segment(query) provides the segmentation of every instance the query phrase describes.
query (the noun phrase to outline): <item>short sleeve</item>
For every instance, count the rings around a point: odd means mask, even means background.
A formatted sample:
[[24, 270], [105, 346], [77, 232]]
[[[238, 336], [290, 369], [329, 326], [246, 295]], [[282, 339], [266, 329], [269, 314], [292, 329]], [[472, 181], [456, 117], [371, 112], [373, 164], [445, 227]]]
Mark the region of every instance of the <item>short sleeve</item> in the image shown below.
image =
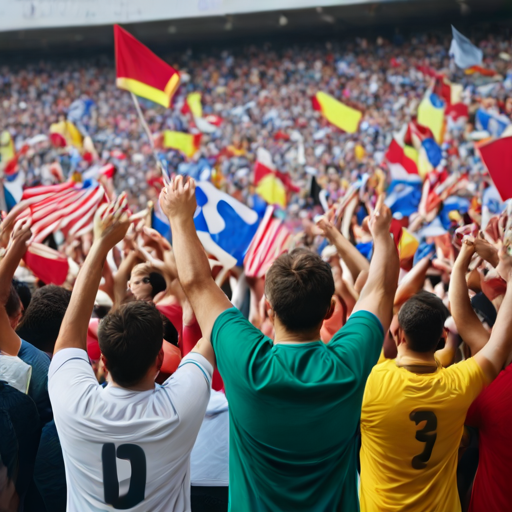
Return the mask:
[[271, 340], [249, 322], [237, 308], [230, 308], [219, 315], [215, 323], [212, 331], [211, 340], [215, 354], [219, 371], [225, 383], [229, 382], [234, 371], [238, 372], [242, 372], [249, 366], [250, 360], [254, 357], [259, 347], [266, 346], [270, 352], [272, 345]]
[[372, 313], [365, 311], [359, 311], [350, 316], [347, 322], [333, 337], [327, 346], [331, 350], [348, 362], [349, 366], [354, 372], [359, 373], [361, 377], [366, 378], [379, 359], [384, 339], [384, 331], [381, 323], [377, 317]]
[[471, 404], [478, 396], [486, 384], [486, 378], [483, 371], [474, 358], [470, 358], [466, 360], [451, 366], [445, 370], [445, 374], [451, 381], [451, 387], [460, 393], [465, 404], [469, 408]]
[[79, 413], [86, 414], [84, 408], [88, 406], [89, 402], [83, 399], [85, 395], [97, 389], [99, 385], [89, 362], [89, 359], [85, 350], [74, 348], [68, 348], [57, 351], [50, 364], [48, 376], [48, 390], [53, 410], [57, 417], [65, 413], [72, 415]]
[[204, 416], [210, 395], [213, 370], [212, 365], [199, 353], [191, 352], [183, 359], [175, 373], [162, 385], [162, 390], [169, 395], [170, 401], [173, 405], [182, 421], [189, 418], [197, 420], [201, 422]]

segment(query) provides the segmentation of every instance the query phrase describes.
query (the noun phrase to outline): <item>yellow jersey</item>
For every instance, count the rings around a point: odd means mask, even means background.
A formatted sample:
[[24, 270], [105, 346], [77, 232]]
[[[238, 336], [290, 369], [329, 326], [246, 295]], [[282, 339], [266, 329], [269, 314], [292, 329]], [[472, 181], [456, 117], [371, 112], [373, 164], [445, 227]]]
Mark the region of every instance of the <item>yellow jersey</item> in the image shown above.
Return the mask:
[[461, 507], [457, 491], [456, 476], [458, 449], [463, 434], [466, 411], [485, 385], [485, 376], [477, 362], [472, 358], [447, 368], [438, 367], [435, 372], [418, 374], [397, 366], [395, 360], [387, 360], [374, 367], [367, 381], [363, 400], [361, 420], [361, 487], [360, 494], [361, 512], [461, 512]]

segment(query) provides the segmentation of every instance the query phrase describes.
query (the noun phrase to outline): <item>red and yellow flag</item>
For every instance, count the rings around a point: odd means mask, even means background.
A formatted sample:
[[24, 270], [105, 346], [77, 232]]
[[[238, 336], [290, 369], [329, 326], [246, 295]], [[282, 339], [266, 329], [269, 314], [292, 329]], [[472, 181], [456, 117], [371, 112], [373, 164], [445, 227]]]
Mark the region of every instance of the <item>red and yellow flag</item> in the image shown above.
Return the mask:
[[320, 91], [315, 94], [312, 98], [312, 104], [314, 109], [321, 112], [328, 121], [342, 130], [348, 133], [354, 133], [358, 131], [359, 125], [363, 113], [342, 103], [335, 98], [324, 92]]
[[193, 157], [199, 148], [201, 139], [201, 134], [192, 134], [167, 130], [164, 133], [163, 147], [173, 149], [180, 151], [189, 158]]
[[119, 26], [114, 24], [115, 53], [116, 57], [116, 83], [117, 87], [131, 92], [168, 108], [171, 104], [171, 100], [180, 82], [180, 77], [178, 72], [148, 49], [148, 48]]

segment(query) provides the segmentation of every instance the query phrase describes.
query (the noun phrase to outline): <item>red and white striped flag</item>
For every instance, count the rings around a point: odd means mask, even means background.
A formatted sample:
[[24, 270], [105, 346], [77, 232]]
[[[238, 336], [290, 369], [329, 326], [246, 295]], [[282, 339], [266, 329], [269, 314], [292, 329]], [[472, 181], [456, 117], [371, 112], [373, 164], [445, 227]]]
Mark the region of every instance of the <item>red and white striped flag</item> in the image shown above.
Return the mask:
[[263, 277], [276, 258], [285, 252], [288, 248], [292, 239], [291, 234], [284, 224], [283, 221], [273, 217], [274, 207], [270, 206], [267, 209], [244, 259], [244, 266], [246, 277]]
[[109, 201], [102, 186], [97, 183], [85, 187], [81, 184], [67, 182], [58, 185], [34, 187], [24, 190], [21, 200], [9, 214], [19, 220], [30, 217], [32, 221], [31, 229], [33, 234], [32, 241], [41, 243], [49, 234], [59, 230], [66, 236], [80, 236], [92, 230], [93, 226], [94, 214], [100, 205]]

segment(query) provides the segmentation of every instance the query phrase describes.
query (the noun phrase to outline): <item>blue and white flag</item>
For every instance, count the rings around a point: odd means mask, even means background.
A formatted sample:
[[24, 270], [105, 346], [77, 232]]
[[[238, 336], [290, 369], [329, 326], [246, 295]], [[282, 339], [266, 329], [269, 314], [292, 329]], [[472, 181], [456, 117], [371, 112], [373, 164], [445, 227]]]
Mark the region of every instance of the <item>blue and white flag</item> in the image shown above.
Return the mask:
[[508, 126], [511, 124], [510, 119], [506, 116], [480, 108], [476, 111], [475, 120], [476, 130], [484, 130], [494, 137], [500, 137]]
[[475, 66], [481, 66], [483, 59], [483, 51], [472, 44], [470, 40], [458, 31], [452, 26], [452, 33], [453, 37], [450, 48], [449, 53], [454, 59], [456, 66], [462, 69], [466, 69]]
[[158, 199], [154, 205], [153, 209], [151, 213], [151, 226], [161, 235], [166, 239], [170, 241], [171, 239], [171, 231], [169, 221], [168, 219], [162, 210]]
[[394, 180], [389, 186], [385, 203], [390, 209], [393, 214], [400, 213], [403, 217], [407, 217], [418, 211], [419, 204], [421, 200], [423, 182], [420, 181], [414, 182]]
[[485, 189], [482, 195], [482, 220], [481, 225], [482, 229], [485, 229], [491, 217], [498, 214], [502, 213], [505, 207], [505, 203], [503, 202], [499, 193], [495, 186], [492, 185]]
[[219, 260], [225, 268], [231, 268], [236, 265], [242, 265], [244, 257], [255, 234], [259, 224], [259, 217], [256, 211], [252, 210], [229, 195], [217, 189], [209, 182], [197, 182], [196, 197], [198, 207], [195, 214], [194, 221], [198, 235], [205, 249]]

